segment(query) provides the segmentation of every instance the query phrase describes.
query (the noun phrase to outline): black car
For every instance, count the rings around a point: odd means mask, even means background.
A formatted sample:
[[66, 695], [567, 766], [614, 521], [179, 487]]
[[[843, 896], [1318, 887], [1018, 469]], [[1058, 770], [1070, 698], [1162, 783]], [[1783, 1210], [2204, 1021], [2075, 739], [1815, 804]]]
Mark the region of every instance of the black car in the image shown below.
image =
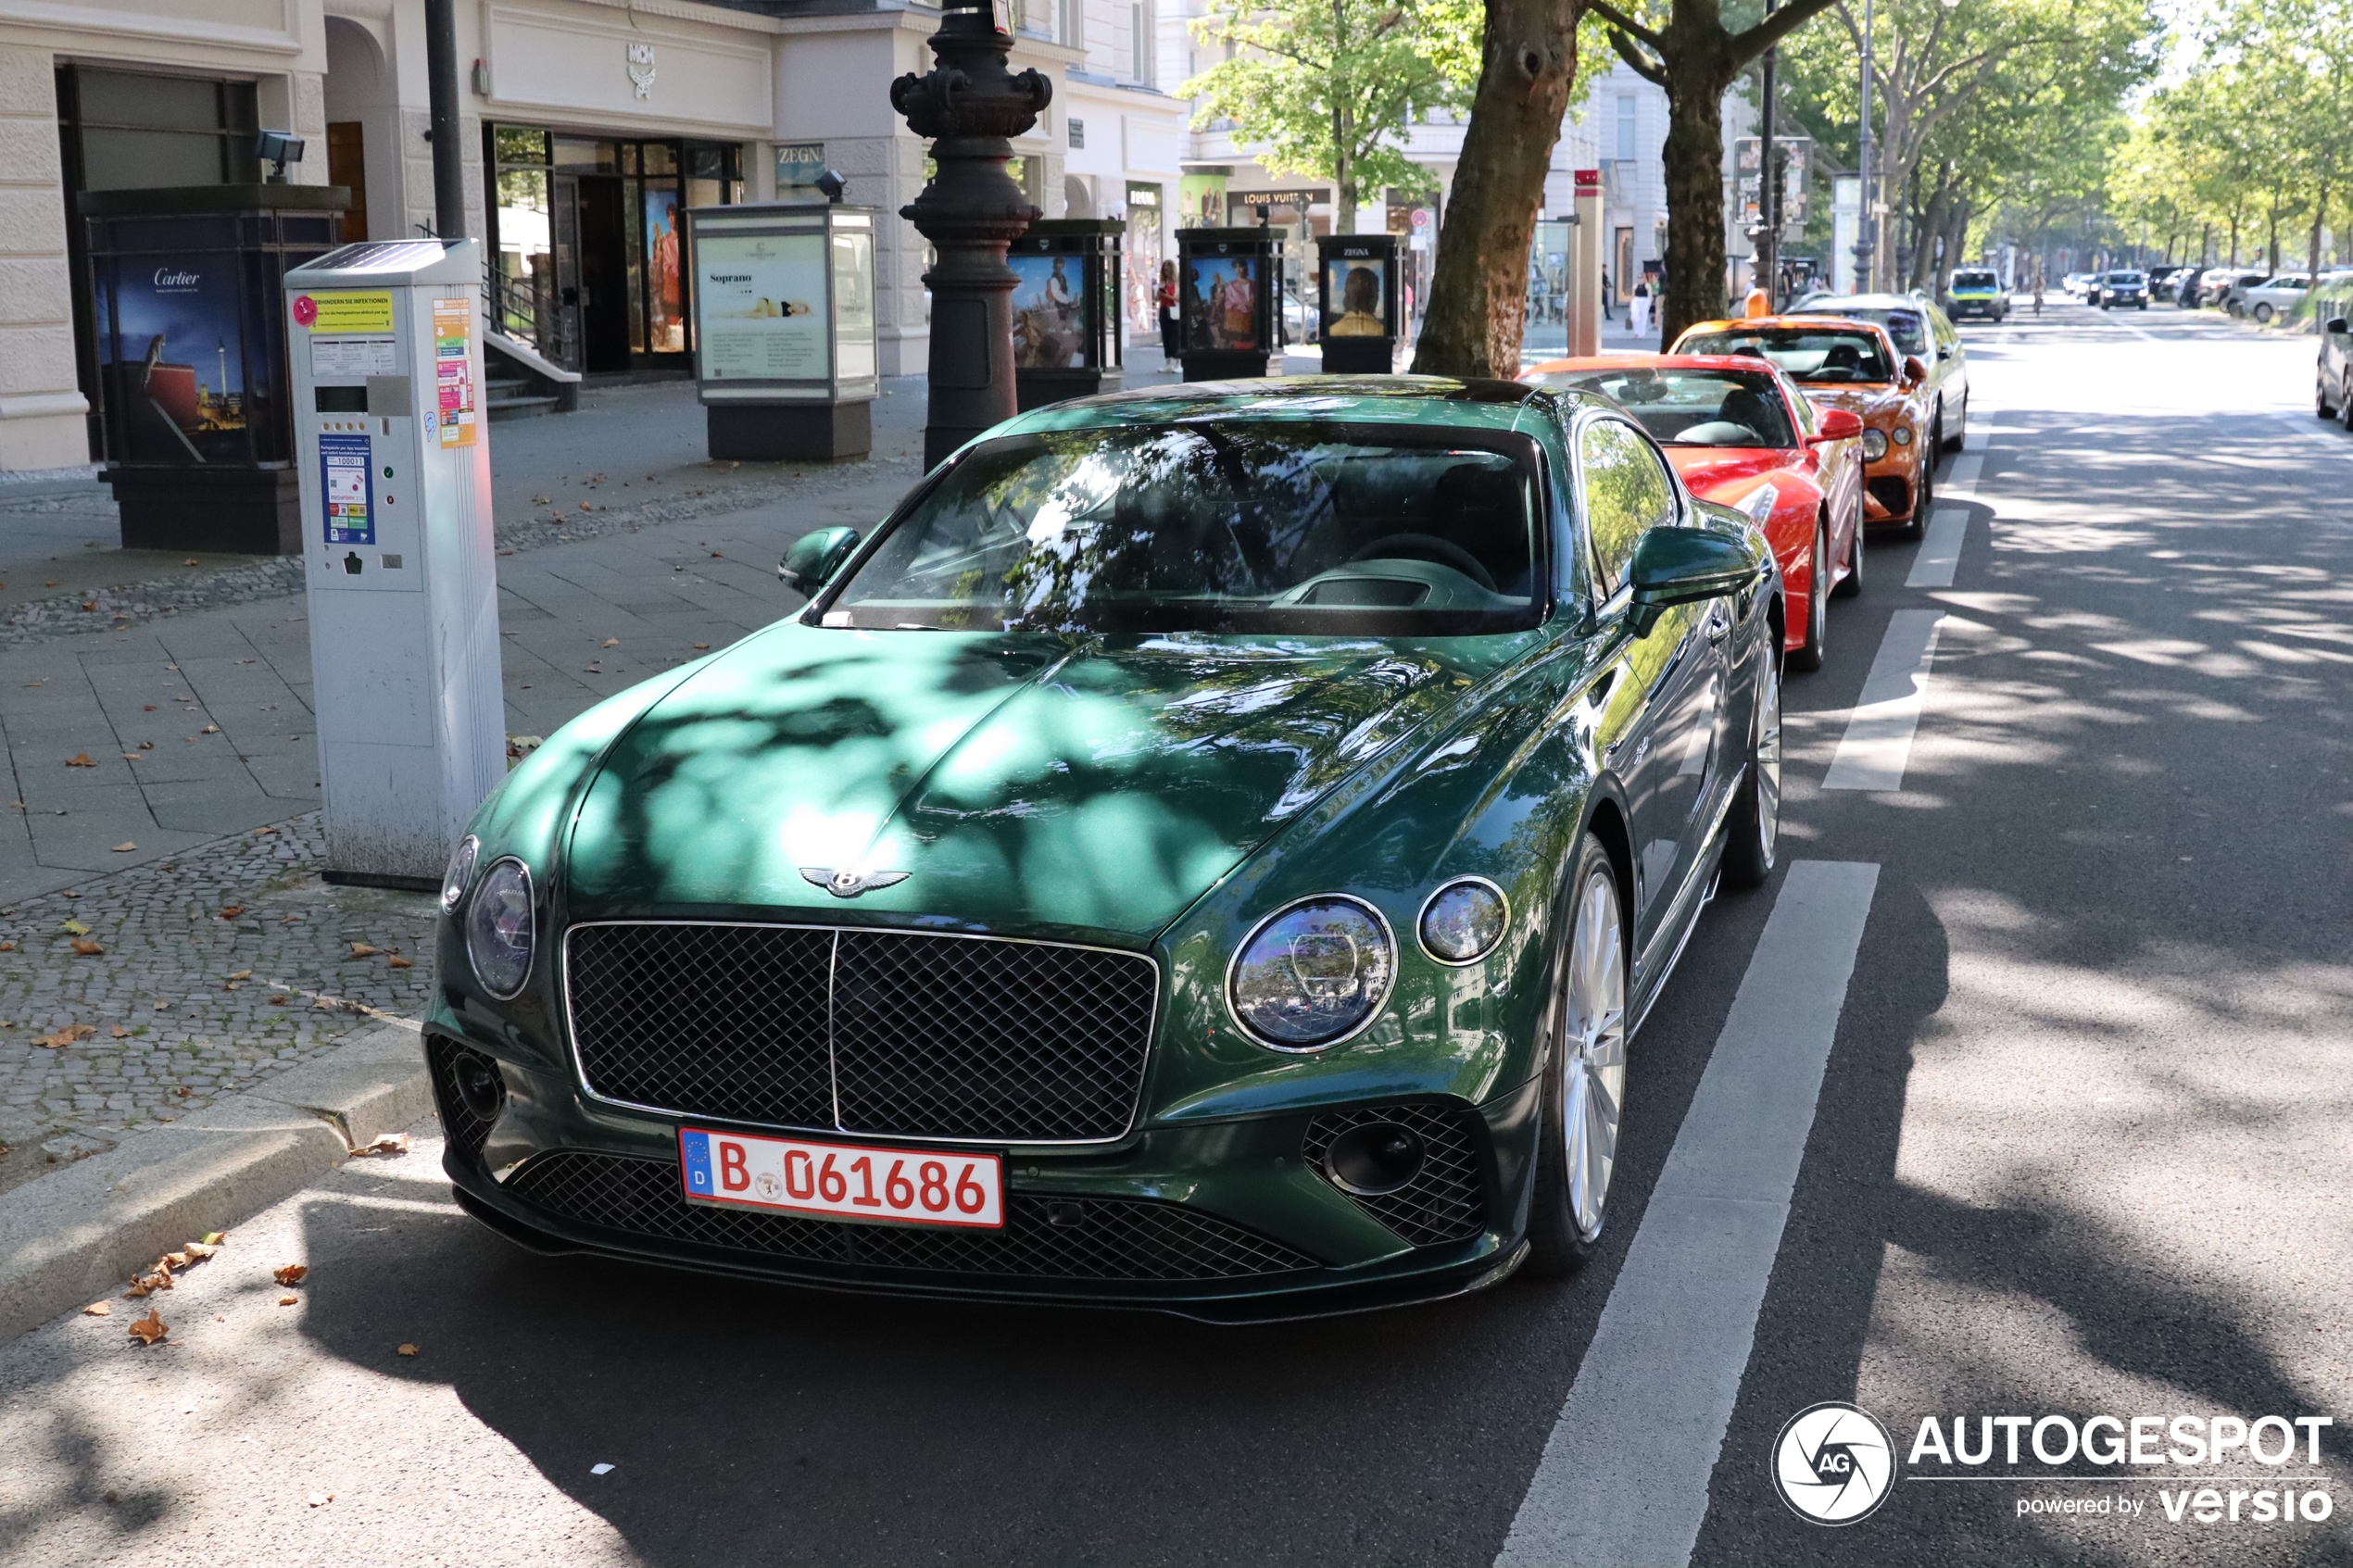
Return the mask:
[[2135, 270], [2117, 270], [2099, 274], [2094, 282], [2090, 303], [2095, 303], [2104, 309], [2129, 307], [2145, 310], [2149, 302], [2149, 290], [2146, 274]]

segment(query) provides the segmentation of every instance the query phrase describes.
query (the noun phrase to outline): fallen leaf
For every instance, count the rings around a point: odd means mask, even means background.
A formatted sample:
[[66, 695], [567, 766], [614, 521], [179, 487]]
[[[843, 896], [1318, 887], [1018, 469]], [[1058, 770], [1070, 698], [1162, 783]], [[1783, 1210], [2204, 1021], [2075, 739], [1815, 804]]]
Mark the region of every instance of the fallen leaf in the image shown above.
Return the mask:
[[173, 1093], [177, 1098], [189, 1098], [191, 1091], [186, 1085], [181, 1085], [174, 1088]]
[[152, 704], [147, 704], [143, 706], [143, 711], [154, 711], [157, 710], [157, 705]]
[[409, 969], [414, 967], [412, 960], [395, 953], [389, 957], [387, 962], [389, 968], [397, 969]]
[[698, 642], [691, 646], [697, 650], [709, 650], [711, 644], [704, 642]]
[[130, 1037], [132, 1032], [119, 1023], [110, 1026], [109, 1033], [111, 1038], [120, 1039]]
[[94, 1025], [72, 1024], [58, 1028], [49, 1035], [36, 1036], [31, 1043], [49, 1048], [62, 1048], [95, 1034]]
[[84, 612], [94, 611], [97, 608], [95, 599], [82, 600], [80, 607]]
[[210, 734], [219, 733], [219, 727], [214, 724], [208, 724], [201, 728], [199, 733], [203, 734]]
[[300, 1298], [296, 1296], [289, 1294], [278, 1298], [277, 1304], [283, 1307], [294, 1305], [297, 1303]]
[[376, 954], [382, 950], [365, 942], [350, 941], [348, 945], [351, 957], [365, 957]]
[[269, 1006], [285, 1006], [290, 1004], [291, 997], [284, 996], [273, 996], [269, 998]]
[[191, 567], [196, 566], [200, 564], [199, 558], [186, 558], [183, 561], [183, 565]]
[[144, 740], [139, 743], [138, 749], [142, 751], [153, 750], [154, 743], [150, 740]]
[[138, 847], [134, 841], [126, 841], [112, 847], [112, 853], [127, 853], [135, 851]]
[[83, 935], [88, 934], [89, 928], [78, 920], [69, 919], [61, 924], [60, 931], [71, 935]]
[[353, 1148], [350, 1152], [353, 1158], [361, 1158], [406, 1154], [410, 1147], [409, 1135], [405, 1134], [384, 1134], [368, 1145]]
[[158, 1261], [158, 1268], [175, 1272], [185, 1269], [191, 1260], [185, 1252], [170, 1252], [163, 1255]]
[[44, 580], [44, 587], [52, 587], [62, 585], [63, 580]]
[[218, 1249], [217, 1246], [201, 1241], [194, 1241], [183, 1245], [182, 1251], [192, 1261], [201, 1261], [213, 1256]]
[[85, 751], [67, 759], [65, 765], [70, 767], [93, 768], [96, 765]]
[[144, 759], [137, 752], [121, 754], [122, 759], [136, 762]]
[[279, 835], [282, 830], [276, 826], [266, 826], [254, 830], [253, 837]]
[[224, 1244], [226, 1240], [226, 1233], [221, 1231], [206, 1232], [200, 1239], [202, 1244], [208, 1247], [217, 1248]]
[[280, 1286], [291, 1287], [299, 1284], [305, 1279], [309, 1271], [308, 1265], [293, 1263], [279, 1267], [273, 1273], [273, 1278]]
[[159, 1342], [168, 1336], [169, 1328], [155, 1310], [150, 1309], [146, 1315], [129, 1325], [128, 1334], [148, 1347]]
[[252, 971], [248, 969], [233, 972], [227, 977], [231, 981], [244, 981], [251, 978]]
[[220, 912], [220, 918], [225, 921], [233, 921], [245, 912], [245, 907], [242, 905], [233, 904], [224, 907]]
[[710, 552], [710, 558], [724, 558], [722, 552], [714, 550]]
[[397, 1347], [396, 1354], [404, 1357], [414, 1357], [419, 1354], [419, 1348], [414, 1343], [403, 1343]]
[[620, 646], [620, 638], [608, 638], [602, 642], [601, 646], [608, 647], [612, 647]]
[[250, 665], [258, 661], [254, 658], [244, 658], [233, 660], [236, 665]]
[[0, 941], [0, 951], [17, 951], [17, 944], [12, 941]]
[[70, 946], [73, 952], [78, 956], [101, 956], [106, 952], [106, 948], [96, 941], [86, 937], [72, 939]]
[[98, 1316], [106, 1316], [110, 1314], [111, 1309], [110, 1301], [99, 1301], [85, 1307], [82, 1311], [82, 1315]]
[[333, 1501], [335, 1496], [331, 1493], [314, 1493], [308, 1496], [308, 1505], [312, 1508], [321, 1507]]

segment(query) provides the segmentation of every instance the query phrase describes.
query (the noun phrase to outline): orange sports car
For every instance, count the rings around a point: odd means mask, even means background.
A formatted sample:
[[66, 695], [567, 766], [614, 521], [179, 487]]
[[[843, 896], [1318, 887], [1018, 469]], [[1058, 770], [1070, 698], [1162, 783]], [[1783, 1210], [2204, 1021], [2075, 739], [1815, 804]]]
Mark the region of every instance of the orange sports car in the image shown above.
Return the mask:
[[1818, 406], [1851, 411], [1864, 422], [1865, 515], [1869, 523], [1901, 525], [1906, 537], [1918, 538], [1932, 507], [1935, 455], [1931, 439], [1931, 411], [1926, 405], [1927, 368], [1919, 358], [1901, 355], [1886, 329], [1874, 322], [1836, 317], [1786, 316], [1696, 323], [1677, 338], [1675, 354], [1735, 355], [1766, 359], [1792, 377]]
[[1857, 417], [1843, 409], [1819, 408], [1773, 365], [1750, 356], [1638, 355], [1565, 359], [1536, 366], [1520, 378], [1534, 384], [1595, 392], [1622, 405], [1655, 438], [1692, 495], [1745, 512], [1765, 533], [1781, 568], [1784, 596], [1784, 659], [1793, 669], [1811, 671], [1822, 664], [1829, 595], [1851, 596], [1863, 586], [1863, 448], [1868, 434]]

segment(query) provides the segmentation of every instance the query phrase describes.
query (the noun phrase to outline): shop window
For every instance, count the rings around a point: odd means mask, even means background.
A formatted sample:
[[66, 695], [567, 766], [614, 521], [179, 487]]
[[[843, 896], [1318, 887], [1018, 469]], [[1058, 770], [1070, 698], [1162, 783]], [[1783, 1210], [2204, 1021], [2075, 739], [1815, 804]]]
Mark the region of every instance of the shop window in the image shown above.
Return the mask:
[[67, 176], [73, 190], [107, 190], [254, 182], [261, 178], [253, 141], [258, 124], [255, 84], [67, 67], [57, 73], [62, 129], [72, 164]]

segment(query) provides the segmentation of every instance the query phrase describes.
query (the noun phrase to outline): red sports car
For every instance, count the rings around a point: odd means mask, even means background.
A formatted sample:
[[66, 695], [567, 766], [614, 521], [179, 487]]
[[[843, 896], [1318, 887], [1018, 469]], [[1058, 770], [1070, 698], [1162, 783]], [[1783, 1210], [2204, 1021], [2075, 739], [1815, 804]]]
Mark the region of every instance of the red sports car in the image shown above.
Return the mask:
[[1823, 659], [1828, 596], [1859, 593], [1863, 581], [1863, 422], [1852, 411], [1817, 408], [1777, 367], [1754, 356], [1640, 356], [1562, 359], [1533, 367], [1521, 379], [1536, 384], [1594, 391], [1621, 404], [1656, 438], [1693, 495], [1746, 512], [1764, 531], [1781, 566], [1785, 595], [1784, 662], [1800, 671], [1818, 670]]

